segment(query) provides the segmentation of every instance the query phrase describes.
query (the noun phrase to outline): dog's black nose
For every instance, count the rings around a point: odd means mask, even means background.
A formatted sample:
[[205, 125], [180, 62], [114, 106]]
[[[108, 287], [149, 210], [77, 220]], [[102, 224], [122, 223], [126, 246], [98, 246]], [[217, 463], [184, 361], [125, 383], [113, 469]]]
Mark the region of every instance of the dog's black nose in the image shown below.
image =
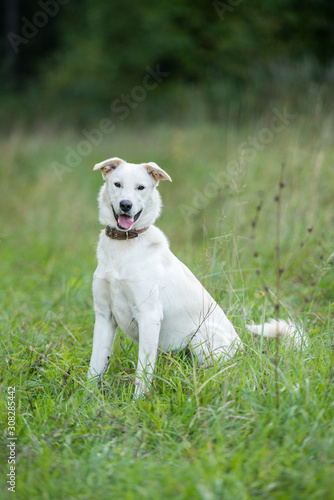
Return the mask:
[[122, 200], [120, 203], [120, 207], [123, 212], [129, 212], [131, 210], [132, 206], [132, 202], [128, 200]]

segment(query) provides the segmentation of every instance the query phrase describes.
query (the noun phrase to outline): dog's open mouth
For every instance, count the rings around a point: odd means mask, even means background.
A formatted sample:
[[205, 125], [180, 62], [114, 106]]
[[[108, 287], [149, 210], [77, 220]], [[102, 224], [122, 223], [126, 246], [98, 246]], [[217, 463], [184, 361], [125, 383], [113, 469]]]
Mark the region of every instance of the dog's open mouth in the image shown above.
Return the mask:
[[115, 218], [117, 222], [117, 225], [120, 229], [129, 231], [133, 225], [138, 219], [141, 214], [142, 210], [139, 211], [135, 216], [131, 216], [124, 214], [116, 214], [115, 210], [113, 208]]
[[117, 220], [118, 225], [120, 228], [130, 230], [134, 222], [134, 217], [125, 215], [119, 215], [118, 218], [118, 222]]

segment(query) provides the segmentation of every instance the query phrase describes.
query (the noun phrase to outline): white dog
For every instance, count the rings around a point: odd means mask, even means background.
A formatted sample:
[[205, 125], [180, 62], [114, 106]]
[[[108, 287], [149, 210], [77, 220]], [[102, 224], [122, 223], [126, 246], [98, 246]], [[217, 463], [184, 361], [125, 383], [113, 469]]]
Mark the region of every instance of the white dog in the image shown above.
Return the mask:
[[[139, 343], [139, 356], [136, 377], [135, 396], [143, 394], [150, 386], [156, 359], [158, 347], [167, 351], [191, 347], [202, 365], [210, 365], [214, 360], [222, 361], [234, 355], [241, 342], [234, 328], [223, 311], [186, 266], [176, 258], [170, 250], [166, 236], [153, 224], [161, 212], [161, 198], [156, 188], [160, 180], [171, 180], [170, 176], [155, 163], [132, 164], [118, 158], [112, 158], [95, 165], [94, 170], [101, 170], [105, 182], [99, 194], [99, 221], [107, 228], [101, 232], [97, 250], [98, 265], [94, 274], [93, 285], [94, 304], [96, 317], [89, 377], [101, 375], [107, 368], [117, 326], [134, 341]], [[265, 336], [287, 335], [291, 337], [296, 334], [296, 328], [282, 321], [248, 328], [252, 331]]]

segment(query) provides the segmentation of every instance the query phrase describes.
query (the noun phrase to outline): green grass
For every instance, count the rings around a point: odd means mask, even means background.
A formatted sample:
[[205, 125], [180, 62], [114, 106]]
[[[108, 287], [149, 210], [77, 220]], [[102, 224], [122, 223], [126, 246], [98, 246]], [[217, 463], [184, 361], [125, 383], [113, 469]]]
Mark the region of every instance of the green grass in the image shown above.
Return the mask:
[[[240, 159], [239, 145], [268, 125], [267, 120], [238, 128], [204, 124], [183, 129], [170, 126], [132, 130], [119, 128], [59, 182], [51, 165], [54, 160], [64, 164], [66, 146], [76, 147], [81, 138], [73, 133], [58, 135], [47, 132], [29, 135], [14, 131], [1, 144], [1, 316], [2, 398], [1, 498], [11, 498], [5, 483], [9, 470], [7, 440], [7, 387], [16, 386], [16, 498], [57, 499], [238, 499], [334, 499], [333, 358], [334, 279], [331, 255], [334, 247], [333, 224], [333, 122], [297, 118], [249, 161]], [[94, 317], [90, 284], [95, 266], [95, 248], [99, 232], [96, 199], [101, 180], [100, 174], [91, 172], [94, 163], [110, 156], [119, 156], [134, 162], [155, 161], [173, 177], [173, 184], [160, 183], [165, 209], [158, 223], [170, 239], [172, 250], [193, 270], [229, 315], [246, 346], [229, 364], [202, 370], [181, 354], [160, 353], [153, 389], [145, 400], [132, 400], [137, 347], [119, 333], [114, 354], [102, 389], [87, 386], [86, 376], [91, 350]], [[282, 318], [291, 314], [303, 324], [309, 338], [309, 349], [303, 353], [247, 334], [245, 322], [275, 315], [276, 285], [275, 251], [276, 239], [276, 196], [282, 161], [286, 163], [283, 194], [280, 250], [284, 271], [280, 290]], [[213, 196], [195, 207], [194, 200], [209, 190], [208, 183], [233, 159], [242, 164], [236, 174], [231, 170]], [[252, 225], [260, 199], [264, 202], [254, 229]], [[275, 382], [275, 361], [278, 365], [278, 399]], [[182, 215], [186, 204], [189, 210], [186, 219]]]

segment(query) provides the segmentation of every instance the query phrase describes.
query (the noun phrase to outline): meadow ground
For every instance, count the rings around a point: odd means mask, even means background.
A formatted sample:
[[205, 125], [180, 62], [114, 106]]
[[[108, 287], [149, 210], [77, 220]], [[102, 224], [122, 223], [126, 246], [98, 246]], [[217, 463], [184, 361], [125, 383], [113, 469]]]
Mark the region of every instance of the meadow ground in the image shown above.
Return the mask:
[[[70, 148], [77, 149], [84, 136], [46, 132], [27, 134], [15, 131], [1, 142], [1, 272], [1, 442], [1, 498], [11, 498], [7, 482], [9, 471], [8, 388], [15, 387], [15, 485], [17, 499], [206, 499], [334, 499], [333, 358], [334, 285], [333, 280], [334, 239], [333, 122], [298, 116], [280, 130], [272, 130], [270, 119], [242, 127], [208, 125], [180, 127], [164, 126], [118, 129], [59, 178], [53, 162], [64, 163]], [[115, 353], [101, 389], [87, 387], [86, 376], [91, 350], [94, 316], [92, 306], [91, 282], [95, 264], [95, 248], [99, 232], [96, 198], [102, 181], [100, 174], [91, 172], [94, 163], [114, 155], [133, 162], [155, 161], [171, 175], [173, 182], [159, 185], [165, 208], [157, 224], [168, 235], [173, 252], [188, 265], [225, 310], [244, 342], [244, 348], [228, 364], [203, 370], [181, 354], [160, 353], [154, 386], [145, 400], [133, 401], [132, 396], [137, 347], [120, 334], [116, 338]], [[281, 256], [280, 315], [286, 319], [291, 313], [304, 327], [309, 337], [308, 349], [301, 352], [276, 342], [251, 336], [245, 329], [245, 323], [275, 316], [277, 207], [281, 212], [279, 251]], [[283, 161], [285, 165], [280, 204], [276, 200]]]

